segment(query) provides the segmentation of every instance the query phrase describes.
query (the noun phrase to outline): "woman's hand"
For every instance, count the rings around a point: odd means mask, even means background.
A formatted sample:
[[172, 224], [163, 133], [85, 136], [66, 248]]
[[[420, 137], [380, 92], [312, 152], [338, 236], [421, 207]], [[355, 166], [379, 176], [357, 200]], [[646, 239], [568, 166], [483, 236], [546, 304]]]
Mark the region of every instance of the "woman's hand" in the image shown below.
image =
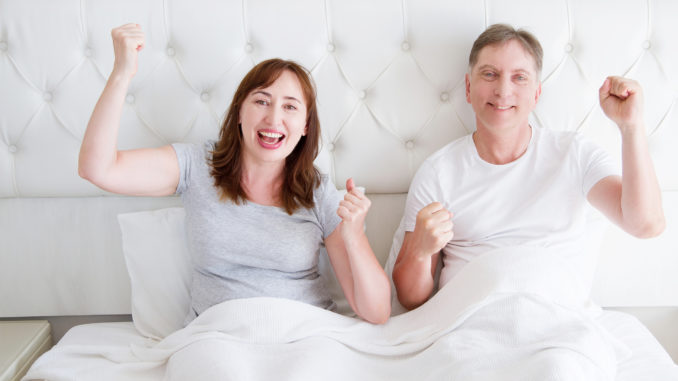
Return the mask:
[[115, 58], [112, 76], [115, 75], [130, 79], [136, 74], [138, 65], [138, 52], [144, 47], [145, 41], [145, 36], [140, 26], [137, 24], [129, 23], [113, 29], [111, 33], [113, 41]]
[[364, 230], [365, 217], [371, 205], [370, 201], [362, 192], [355, 188], [353, 180], [349, 179], [346, 183], [347, 193], [338, 208], [337, 213], [342, 219], [338, 226], [325, 240], [328, 255], [334, 271], [350, 306], [359, 317], [371, 323], [382, 324], [388, 320], [391, 310], [391, 290], [389, 280], [371, 248]]
[[338, 207], [337, 214], [342, 218], [341, 227], [341, 233], [343, 240], [347, 243], [351, 240], [355, 239], [364, 233], [364, 224], [367, 213], [371, 205], [371, 201], [359, 190], [355, 186], [352, 178], [349, 178], [346, 183], [346, 188], [347, 192]]

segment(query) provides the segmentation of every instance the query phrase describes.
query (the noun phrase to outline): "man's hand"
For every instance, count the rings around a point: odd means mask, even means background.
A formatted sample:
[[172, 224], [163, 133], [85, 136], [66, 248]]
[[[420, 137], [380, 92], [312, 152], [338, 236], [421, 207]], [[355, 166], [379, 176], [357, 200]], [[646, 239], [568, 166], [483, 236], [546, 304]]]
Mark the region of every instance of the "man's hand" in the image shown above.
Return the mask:
[[414, 232], [412, 234], [412, 241], [413, 247], [417, 248], [418, 255], [429, 256], [437, 254], [453, 237], [453, 230], [452, 213], [446, 210], [440, 202], [433, 202], [420, 210], [417, 215]]
[[609, 76], [604, 82], [599, 91], [600, 104], [606, 116], [616, 123], [619, 127], [622, 133], [630, 129], [638, 129], [644, 127], [643, 116], [643, 98], [642, 89], [636, 81], [626, 78], [614, 76]]

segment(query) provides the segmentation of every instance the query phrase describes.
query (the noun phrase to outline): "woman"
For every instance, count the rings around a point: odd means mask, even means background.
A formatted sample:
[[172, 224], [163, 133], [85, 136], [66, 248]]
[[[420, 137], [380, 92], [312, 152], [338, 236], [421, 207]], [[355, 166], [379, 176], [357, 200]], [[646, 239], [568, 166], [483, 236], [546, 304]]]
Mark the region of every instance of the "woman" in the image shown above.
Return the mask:
[[365, 236], [362, 225], [371, 202], [348, 181], [346, 194], [343, 200], [326, 176], [321, 176], [312, 163], [317, 154], [320, 133], [313, 86], [304, 69], [292, 62], [275, 59], [261, 62], [246, 75], [235, 94], [216, 143], [208, 142], [202, 147], [184, 144], [124, 151], [117, 151], [117, 136], [124, 99], [130, 82], [136, 72], [138, 52], [144, 45], [144, 34], [138, 24], [128, 24], [112, 30], [115, 55], [114, 68], [89, 122], [80, 151], [79, 175], [105, 190], [126, 195], [162, 195], [180, 194], [186, 210], [188, 239], [193, 256], [193, 279], [191, 287], [191, 310], [187, 317], [187, 322], [214, 304], [230, 299], [260, 296], [285, 297], [332, 310], [334, 305], [319, 276], [317, 267], [319, 246], [324, 242], [335, 273], [350, 305], [357, 315], [371, 323], [384, 323], [390, 315], [390, 285]]

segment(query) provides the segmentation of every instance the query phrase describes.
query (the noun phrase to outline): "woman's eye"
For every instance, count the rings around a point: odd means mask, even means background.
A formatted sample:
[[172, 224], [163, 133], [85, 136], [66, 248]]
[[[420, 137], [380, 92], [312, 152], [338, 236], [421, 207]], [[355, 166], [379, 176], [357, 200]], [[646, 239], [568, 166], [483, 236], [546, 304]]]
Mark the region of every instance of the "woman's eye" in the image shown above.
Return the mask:
[[295, 110], [298, 108], [295, 106], [290, 104], [283, 106], [286, 108], [284, 109], [291, 110]]
[[255, 99], [255, 103], [261, 105], [268, 105], [268, 101], [266, 100], [261, 99], [257, 99], [256, 101]]

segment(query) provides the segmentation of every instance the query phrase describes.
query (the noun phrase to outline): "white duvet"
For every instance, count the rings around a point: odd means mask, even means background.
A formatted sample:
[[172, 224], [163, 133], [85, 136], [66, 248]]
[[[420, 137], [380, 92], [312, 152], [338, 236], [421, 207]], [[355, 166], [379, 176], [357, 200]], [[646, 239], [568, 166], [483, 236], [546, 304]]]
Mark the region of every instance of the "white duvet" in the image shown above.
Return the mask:
[[[393, 317], [385, 325], [377, 326], [301, 303], [283, 299], [259, 298], [228, 301], [208, 309], [189, 325], [158, 342], [149, 340], [147, 345], [113, 346], [58, 345], [35, 363], [25, 379], [76, 380], [140, 380], [144, 379], [191, 380], [534, 380], [614, 380], [618, 364], [630, 354], [629, 349], [611, 335], [594, 319], [601, 311], [589, 305], [586, 290], [578, 285], [578, 278], [558, 256], [540, 249], [519, 247], [490, 252], [469, 264], [428, 302], [416, 310]], [[91, 357], [106, 359], [89, 367], [77, 366]]]

